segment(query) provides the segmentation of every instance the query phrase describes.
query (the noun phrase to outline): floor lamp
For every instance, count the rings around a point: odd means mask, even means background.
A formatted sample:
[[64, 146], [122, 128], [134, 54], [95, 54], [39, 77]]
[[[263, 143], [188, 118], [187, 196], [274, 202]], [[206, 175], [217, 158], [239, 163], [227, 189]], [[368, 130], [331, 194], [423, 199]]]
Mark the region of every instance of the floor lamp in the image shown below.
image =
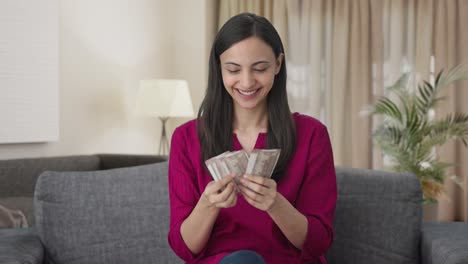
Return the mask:
[[144, 115], [158, 117], [162, 123], [162, 128], [159, 146], [159, 155], [169, 155], [169, 143], [166, 130], [166, 123], [169, 118], [174, 117], [193, 117], [194, 114], [190, 95], [187, 82], [184, 80], [176, 80], [161, 79], [157, 80], [141, 80], [138, 91], [137, 100], [137, 113]]

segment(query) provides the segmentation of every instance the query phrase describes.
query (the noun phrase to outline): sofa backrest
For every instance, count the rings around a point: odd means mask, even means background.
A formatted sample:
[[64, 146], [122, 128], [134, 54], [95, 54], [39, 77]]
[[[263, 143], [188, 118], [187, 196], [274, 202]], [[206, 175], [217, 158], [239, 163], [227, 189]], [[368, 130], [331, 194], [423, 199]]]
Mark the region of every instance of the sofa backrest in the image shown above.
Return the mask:
[[167, 175], [167, 162], [99, 171], [77, 172], [45, 172], [38, 178], [34, 199], [34, 208], [37, 232], [45, 248], [46, 257], [52, 263], [76, 264], [81, 263], [95, 264], [104, 263], [181, 263], [169, 247], [167, 240], [167, 236], [169, 224], [169, 207]]
[[77, 155], [50, 157], [27, 158], [17, 159], [0, 160], [0, 198], [7, 197], [32, 197], [37, 179], [41, 173], [47, 170], [52, 171], [87, 171], [108, 169], [133, 166], [142, 165], [160, 162], [167, 160], [167, 156], [126, 154], [97, 154], [95, 155]]
[[76, 156], [50, 157], [0, 160], [0, 198], [5, 197], [14, 197], [18, 196], [27, 197], [32, 197], [34, 192], [35, 185], [38, 177], [44, 170], [63, 171], [86, 171], [99, 169], [100, 163], [99, 157], [94, 155], [78, 155]]
[[[167, 162], [162, 163], [110, 170], [85, 172], [46, 172], [39, 178], [35, 195], [35, 210], [38, 231], [48, 256], [63, 263], [102, 263], [103, 256], [106, 260], [129, 260], [121, 254], [135, 258], [130, 263], [180, 263], [167, 244], [167, 236], [169, 221], [169, 206], [167, 186]], [[326, 255], [329, 264], [351, 263], [419, 263], [419, 246], [422, 217], [422, 195], [419, 181], [414, 175], [389, 172], [344, 168], [337, 167], [338, 201], [334, 221], [334, 243]]]
[[97, 154], [93, 155], [74, 155], [55, 157], [45, 157], [16, 159], [0, 160], [0, 205], [13, 210], [19, 210], [25, 215], [29, 226], [34, 226], [33, 208], [33, 195], [37, 179], [41, 173], [47, 170], [54, 171], [90, 171], [142, 165], [160, 162], [167, 160], [167, 156], [132, 154]]
[[377, 263], [382, 264], [419, 263], [419, 246], [422, 218], [422, 191], [418, 180], [413, 174], [399, 174], [393, 172], [344, 168], [337, 168], [338, 201], [334, 221], [334, 229], [335, 233], [333, 245], [327, 254], [328, 264], [351, 263]]
[[148, 155], [140, 154], [96, 154], [100, 160], [100, 169], [102, 170], [118, 168], [136, 166], [149, 164], [163, 162], [168, 160], [168, 156], [162, 155], [154, 155], [146, 154]]

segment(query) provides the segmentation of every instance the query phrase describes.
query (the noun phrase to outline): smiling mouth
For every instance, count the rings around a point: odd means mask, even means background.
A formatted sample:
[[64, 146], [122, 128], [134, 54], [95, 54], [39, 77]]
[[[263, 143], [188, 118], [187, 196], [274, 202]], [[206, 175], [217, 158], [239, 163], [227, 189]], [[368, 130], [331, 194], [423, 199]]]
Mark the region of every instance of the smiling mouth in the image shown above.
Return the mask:
[[238, 89], [236, 89], [240, 94], [246, 96], [250, 96], [258, 92], [260, 89], [253, 90], [249, 91], [245, 91]]

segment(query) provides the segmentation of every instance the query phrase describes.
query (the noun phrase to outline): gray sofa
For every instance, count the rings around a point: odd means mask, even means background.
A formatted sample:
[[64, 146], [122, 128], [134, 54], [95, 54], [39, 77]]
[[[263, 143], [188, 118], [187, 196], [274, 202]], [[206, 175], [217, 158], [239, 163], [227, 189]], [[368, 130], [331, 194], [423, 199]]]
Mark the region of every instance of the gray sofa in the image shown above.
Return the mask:
[[[0, 229], [0, 263], [183, 263], [173, 253], [167, 244], [167, 234], [169, 219], [167, 184], [167, 163], [164, 157], [129, 155], [91, 155], [62, 157], [7, 160], [0, 161], [0, 204], [4, 201], [19, 205], [14, 209], [22, 209], [33, 224], [29, 229]], [[468, 223], [422, 223], [421, 189], [418, 181], [414, 175], [346, 168], [337, 168], [337, 176], [339, 196], [335, 216], [335, 239], [332, 247], [327, 253], [328, 263], [448, 263], [468, 263]]]

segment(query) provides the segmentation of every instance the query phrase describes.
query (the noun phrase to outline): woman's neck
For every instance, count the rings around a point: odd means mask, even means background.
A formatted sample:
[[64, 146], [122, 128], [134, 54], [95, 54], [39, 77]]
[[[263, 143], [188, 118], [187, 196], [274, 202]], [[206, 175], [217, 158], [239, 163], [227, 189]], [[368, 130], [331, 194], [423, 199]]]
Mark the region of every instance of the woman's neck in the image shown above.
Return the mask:
[[258, 133], [263, 132], [263, 133], [267, 132], [268, 124], [268, 115], [267, 108], [265, 107], [253, 109], [248, 109], [237, 107], [235, 107], [234, 112], [234, 121], [233, 126], [234, 132], [252, 132], [254, 131]]

